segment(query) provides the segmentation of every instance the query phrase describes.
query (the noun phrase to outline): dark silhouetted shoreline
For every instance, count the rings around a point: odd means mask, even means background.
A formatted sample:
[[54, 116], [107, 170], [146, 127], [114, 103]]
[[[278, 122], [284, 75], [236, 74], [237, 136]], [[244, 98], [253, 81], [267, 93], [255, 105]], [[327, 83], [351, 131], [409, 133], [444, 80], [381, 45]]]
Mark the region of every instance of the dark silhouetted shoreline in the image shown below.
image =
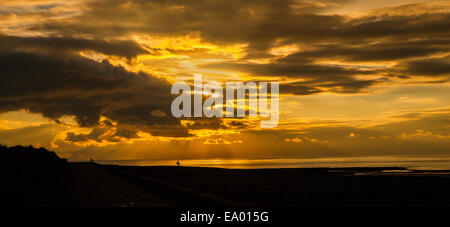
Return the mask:
[[3, 185], [0, 190], [0, 200], [4, 205], [23, 206], [140, 206], [163, 207], [268, 207], [317, 206], [321, 207], [352, 206], [450, 206], [450, 171], [414, 171], [399, 167], [355, 168], [302, 168], [280, 169], [230, 169], [195, 167], [157, 166], [134, 166], [102, 165], [94, 163], [71, 163], [59, 158], [55, 153], [42, 148], [25, 147], [21, 146], [9, 147], [0, 146], [0, 174]]

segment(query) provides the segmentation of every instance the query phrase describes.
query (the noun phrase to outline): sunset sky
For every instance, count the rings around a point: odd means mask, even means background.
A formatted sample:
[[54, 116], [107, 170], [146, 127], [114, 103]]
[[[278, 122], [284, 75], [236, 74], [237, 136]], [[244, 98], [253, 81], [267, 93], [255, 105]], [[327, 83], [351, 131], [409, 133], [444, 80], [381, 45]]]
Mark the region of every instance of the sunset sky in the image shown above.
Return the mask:
[[[450, 158], [450, 1], [380, 0], [127, 0], [1, 0], [0, 6], [0, 144], [43, 146], [70, 160], [87, 160], [91, 157], [98, 160], [166, 159], [245, 159], [282, 158], [356, 158], [405, 157]], [[280, 122], [275, 129], [260, 129], [258, 118], [204, 118], [178, 119], [171, 116], [170, 106], [174, 97], [170, 94], [171, 85], [178, 81], [192, 82], [194, 73], [200, 73], [206, 78], [224, 83], [228, 81], [275, 81], [280, 83]]]

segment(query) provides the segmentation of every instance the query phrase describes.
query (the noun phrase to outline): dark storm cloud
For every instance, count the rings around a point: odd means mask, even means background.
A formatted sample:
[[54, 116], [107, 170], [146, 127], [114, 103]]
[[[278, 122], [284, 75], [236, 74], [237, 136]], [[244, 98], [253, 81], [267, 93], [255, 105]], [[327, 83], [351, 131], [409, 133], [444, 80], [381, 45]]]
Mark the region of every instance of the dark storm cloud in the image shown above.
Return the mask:
[[[22, 109], [26, 109], [34, 113], [40, 113], [44, 116], [56, 121], [62, 116], [74, 116], [80, 126], [89, 127], [97, 127], [101, 116], [105, 116], [118, 124], [118, 128], [124, 127], [135, 131], [139, 130], [149, 132], [154, 135], [177, 136], [187, 136], [187, 132], [180, 125], [179, 120], [168, 115], [164, 117], [151, 115], [152, 111], [159, 110], [169, 114], [171, 101], [170, 90], [171, 85], [167, 81], [159, 79], [143, 73], [131, 73], [120, 67], [114, 66], [106, 61], [98, 62], [75, 55], [52, 55], [37, 53], [11, 51], [11, 52], [0, 52], [0, 67], [2, 71], [0, 79], [0, 112], [12, 111]], [[73, 139], [83, 139], [72, 135]]]
[[349, 79], [348, 81], [336, 82], [332, 82], [322, 83], [314, 81], [309, 81], [293, 82], [280, 84], [280, 93], [284, 94], [305, 95], [310, 95], [327, 91], [337, 93], [361, 93], [366, 91], [364, 90], [375, 84], [380, 82], [373, 80], [357, 80]]
[[115, 133], [114, 136], [118, 136], [118, 137], [130, 139], [134, 138], [138, 138], [139, 137], [136, 132], [135, 130], [131, 130], [126, 128], [118, 128]]
[[[312, 79], [299, 81], [295, 81], [287, 80], [280, 82], [279, 87], [279, 94], [302, 95], [311, 95], [320, 93], [325, 92], [329, 92], [345, 94], [358, 93], [363, 93], [367, 92], [367, 88], [371, 87], [371, 86], [385, 82], [381, 79], [377, 80], [358, 80], [351, 77], [344, 77], [335, 81], [330, 81], [319, 79]], [[245, 81], [244, 83], [251, 82], [249, 81]]]
[[[271, 44], [278, 38], [283, 38], [287, 42], [305, 42], [353, 40], [354, 41], [385, 37], [405, 37], [410, 38], [415, 36], [424, 37], [442, 37], [450, 33], [447, 29], [450, 25], [450, 15], [442, 13], [411, 15], [394, 15], [384, 14], [350, 19], [344, 16], [334, 15], [315, 14], [310, 10], [302, 9], [302, 5], [311, 7], [311, 1], [275, 0], [252, 0], [248, 1], [228, 0], [210, 1], [206, 0], [194, 1], [179, 0], [173, 1], [165, 1], [151, 0], [147, 1], [137, 0], [124, 2], [119, 0], [109, 0], [105, 1], [95, 1], [89, 4], [87, 12], [69, 21], [54, 21], [33, 28], [55, 31], [64, 34], [83, 34], [109, 36], [119, 36], [132, 33], [178, 35], [187, 34], [191, 32], [200, 32], [202, 37], [213, 42], [249, 42], [260, 49]], [[317, 8], [326, 8], [339, 3], [349, 1], [316, 1]]]
[[92, 140], [99, 142], [102, 142], [102, 140], [100, 137], [107, 131], [104, 129], [99, 128], [95, 128], [88, 134], [76, 134], [72, 132], [68, 132], [67, 135], [66, 139], [67, 141], [76, 142], [83, 142], [87, 141]]
[[335, 81], [333, 80], [345, 79], [354, 75], [372, 74], [374, 70], [363, 70], [355, 68], [347, 68], [331, 65], [322, 65], [305, 62], [289, 63], [280, 63], [276, 62], [268, 64], [240, 63], [215, 63], [202, 65], [205, 68], [211, 68], [225, 70], [231, 70], [251, 73], [256, 76], [280, 76], [304, 78], [311, 78], [325, 81], [330, 80]]
[[322, 44], [310, 46], [315, 50], [302, 51], [292, 54], [280, 60], [281, 62], [290, 63], [309, 61], [316, 59], [342, 59], [350, 61], [383, 61], [400, 60], [417, 57], [425, 57], [432, 54], [445, 53], [450, 51], [450, 39], [435, 39], [431, 40], [411, 41], [401, 41], [387, 42], [367, 45], [365, 44], [347, 45], [339, 44]]
[[[238, 0], [198, 1], [177, 0], [171, 1], [147, 0], [133, 0], [124, 2], [120, 0], [91, 1], [83, 13], [68, 20], [54, 20], [29, 28], [38, 31], [47, 31], [64, 36], [83, 35], [100, 39], [109, 38], [122, 38], [133, 34], [172, 36], [199, 34], [203, 40], [217, 44], [248, 43], [245, 57], [236, 62], [227, 62], [204, 65], [204, 68], [241, 71], [256, 76], [279, 76], [297, 79], [313, 80], [315, 85], [309, 83], [306, 87], [297, 85], [286, 86], [291, 94], [307, 94], [316, 93], [322, 90], [316, 83], [326, 83], [325, 88], [335, 84], [335, 91], [352, 93], [365, 90], [363, 88], [377, 84], [369, 80], [356, 80], [355, 76], [374, 75], [380, 73], [406, 79], [417, 75], [440, 76], [448, 73], [448, 64], [444, 58], [430, 58], [434, 55], [448, 53], [450, 48], [450, 15], [427, 3], [406, 4], [404, 10], [399, 6], [382, 9], [357, 17], [321, 13], [329, 9], [339, 7], [350, 2], [345, 0], [327, 1], [261, 0], [242, 1]], [[349, 62], [395, 61], [398, 65], [382, 70], [349, 66], [319, 64], [316, 60], [343, 60]], [[253, 64], [244, 61], [274, 57], [269, 50], [274, 47], [295, 44], [301, 47], [299, 51], [283, 58], [264, 64]]]
[[377, 83], [378, 83], [378, 81], [372, 80], [351, 80], [349, 81], [337, 82], [325, 84], [318, 85], [316, 86], [323, 87], [328, 87], [334, 89], [335, 92], [342, 93], [359, 93], [363, 91], [364, 89], [369, 87]]
[[[71, 142], [82, 142], [95, 141], [99, 143], [104, 141], [113, 142], [121, 142], [121, 139], [131, 139], [139, 137], [135, 129], [117, 128], [114, 133], [110, 133], [110, 128], [106, 128], [94, 127], [91, 132], [86, 134], [70, 132], [66, 133], [66, 137], [65, 140]], [[173, 137], [173, 132], [172, 135]]]
[[[95, 141], [100, 143], [104, 141], [113, 142], [121, 142], [121, 139], [129, 139], [138, 138], [137, 131], [135, 131], [139, 128], [133, 127], [123, 127], [123, 125], [114, 125], [114, 122], [108, 119], [104, 119], [99, 122], [99, 126], [95, 126], [88, 134], [70, 132], [66, 133], [66, 141], [75, 142], [80, 142]], [[152, 131], [154, 134], [153, 130]]]
[[358, 80], [353, 77], [357, 75], [369, 75], [374, 74], [379, 70], [371, 69], [365, 69], [351, 68], [329, 65], [321, 65], [304, 62], [293, 63], [275, 62], [270, 64], [236, 63], [216, 63], [205, 65], [202, 67], [225, 70], [232, 70], [249, 73], [255, 76], [277, 76], [289, 78], [304, 78], [306, 81], [285, 83], [281, 84], [280, 91], [282, 93], [300, 95], [307, 95], [327, 91], [321, 88], [330, 88], [327, 90], [339, 93], [356, 93], [362, 91], [366, 88], [378, 83], [374, 80]]
[[151, 0], [149, 1], [135, 0], [126, 2], [119, 0], [109, 0], [107, 1], [95, 1], [88, 4], [88, 11], [69, 22], [64, 21], [48, 23], [40, 26], [35, 27], [35, 29], [46, 29], [66, 33], [78, 33], [104, 35], [112, 35], [116, 36], [125, 33], [142, 32], [146, 33], [176, 35], [177, 34], [185, 34], [194, 31], [200, 31], [204, 37], [208, 37], [214, 40], [220, 39], [225, 42], [233, 42], [249, 39], [249, 34], [241, 31], [249, 31], [266, 19], [267, 15], [277, 13], [284, 13], [291, 10], [288, 5], [294, 4], [296, 1], [284, 0], [260, 0], [240, 1], [236, 0], [218, 1], [201, 0], [199, 1], [188, 1], [184, 0], [168, 1]]
[[91, 50], [108, 55], [122, 56], [128, 58], [136, 57], [137, 55], [146, 53], [148, 52], [133, 41], [112, 41], [96, 40], [66, 37], [25, 37], [9, 36], [0, 34], [0, 50], [14, 47], [19, 50], [48, 51], [60, 52], [69, 51], [76, 51]]
[[303, 82], [293, 82], [291, 83], [280, 84], [280, 93], [288, 94], [301, 95], [309, 95], [319, 93], [323, 91], [310, 85], [307, 85]]
[[419, 59], [417, 60], [407, 61], [397, 65], [396, 68], [399, 72], [410, 74], [408, 75], [429, 76], [450, 76], [450, 56], [445, 56], [447, 57], [435, 58]]

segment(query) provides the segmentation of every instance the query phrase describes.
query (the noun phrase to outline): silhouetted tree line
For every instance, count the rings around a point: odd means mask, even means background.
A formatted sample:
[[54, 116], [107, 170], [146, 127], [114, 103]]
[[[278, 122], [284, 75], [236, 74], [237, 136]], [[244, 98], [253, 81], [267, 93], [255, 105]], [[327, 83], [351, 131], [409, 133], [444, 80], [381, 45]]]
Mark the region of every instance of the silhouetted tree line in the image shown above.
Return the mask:
[[0, 203], [3, 204], [23, 206], [45, 202], [56, 199], [59, 191], [64, 187], [64, 179], [69, 176], [69, 166], [66, 159], [60, 159], [55, 152], [42, 148], [36, 148], [32, 146], [14, 146], [8, 147], [0, 144], [0, 183], [3, 187], [0, 187]]
[[23, 166], [51, 165], [51, 166], [65, 164], [67, 160], [58, 158], [55, 152], [51, 151], [41, 147], [40, 148], [36, 148], [32, 146], [24, 146], [18, 145], [9, 147], [4, 145], [0, 145], [0, 160], [1, 168], [14, 166], [16, 167]]

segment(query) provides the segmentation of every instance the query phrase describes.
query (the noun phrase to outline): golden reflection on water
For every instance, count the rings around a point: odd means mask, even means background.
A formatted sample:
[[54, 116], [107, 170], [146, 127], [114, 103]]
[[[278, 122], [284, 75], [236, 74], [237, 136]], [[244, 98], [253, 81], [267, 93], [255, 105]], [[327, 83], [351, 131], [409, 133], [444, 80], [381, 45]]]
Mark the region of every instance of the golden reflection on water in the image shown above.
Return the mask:
[[97, 160], [95, 161], [101, 164], [110, 164], [134, 166], [176, 166], [177, 161], [180, 161], [181, 166], [202, 167], [210, 167], [234, 169], [247, 169], [270, 168], [315, 168], [326, 167], [331, 168], [354, 167], [404, 167], [415, 170], [450, 170], [450, 158], [431, 158], [427, 157], [423, 158], [381, 157], [364, 157], [362, 158], [332, 158], [288, 159], [199, 159], [177, 160]]

